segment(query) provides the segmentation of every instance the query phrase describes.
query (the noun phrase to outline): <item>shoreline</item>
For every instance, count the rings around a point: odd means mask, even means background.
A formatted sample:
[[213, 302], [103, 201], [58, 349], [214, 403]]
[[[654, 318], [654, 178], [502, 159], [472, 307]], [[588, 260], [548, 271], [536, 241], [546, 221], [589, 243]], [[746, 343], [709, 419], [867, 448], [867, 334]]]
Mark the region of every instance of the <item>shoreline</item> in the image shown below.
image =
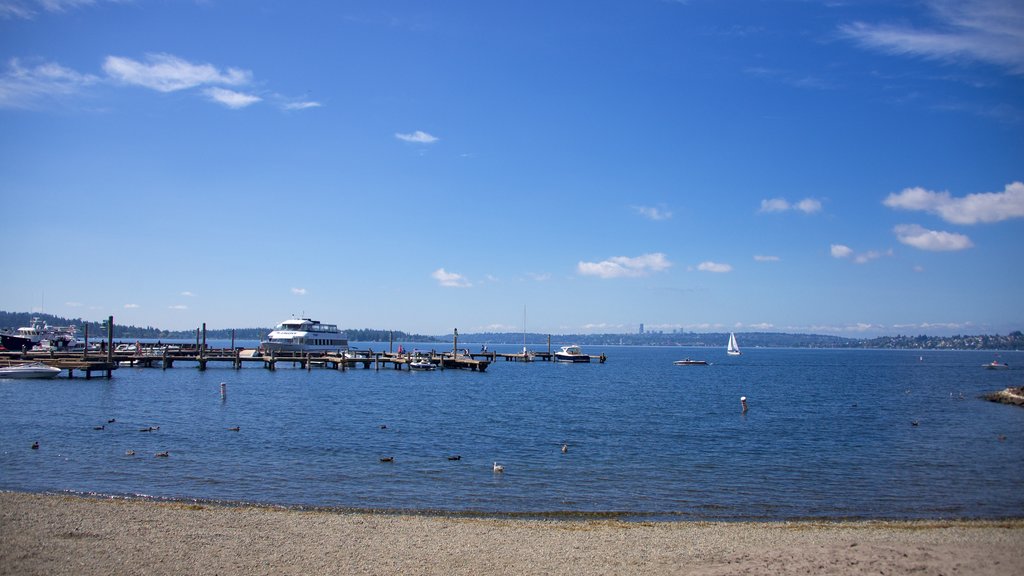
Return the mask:
[[688, 574], [907, 573], [940, 574], [953, 572], [996, 575], [1024, 573], [1024, 518], [985, 520], [812, 520], [765, 522], [737, 521], [656, 521], [597, 518], [541, 519], [361, 511], [309, 510], [242, 504], [168, 502], [123, 498], [0, 492], [0, 574], [93, 574], [130, 573], [162, 574], [341, 573], [479, 574], [496, 573], [557, 574], [627, 573]]

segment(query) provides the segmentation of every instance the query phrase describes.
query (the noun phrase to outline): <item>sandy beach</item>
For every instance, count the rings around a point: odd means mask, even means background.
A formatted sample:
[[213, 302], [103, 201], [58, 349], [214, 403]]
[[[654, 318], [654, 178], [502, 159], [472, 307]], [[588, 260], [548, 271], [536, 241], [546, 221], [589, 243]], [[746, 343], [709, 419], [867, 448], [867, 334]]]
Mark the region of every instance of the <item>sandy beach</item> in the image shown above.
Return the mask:
[[285, 510], [268, 507], [242, 507], [90, 498], [0, 492], [0, 574], [477, 574], [908, 574], [1024, 574], [1024, 519], [997, 521], [803, 522], [755, 523], [693, 522], [631, 522], [596, 520], [531, 520]]

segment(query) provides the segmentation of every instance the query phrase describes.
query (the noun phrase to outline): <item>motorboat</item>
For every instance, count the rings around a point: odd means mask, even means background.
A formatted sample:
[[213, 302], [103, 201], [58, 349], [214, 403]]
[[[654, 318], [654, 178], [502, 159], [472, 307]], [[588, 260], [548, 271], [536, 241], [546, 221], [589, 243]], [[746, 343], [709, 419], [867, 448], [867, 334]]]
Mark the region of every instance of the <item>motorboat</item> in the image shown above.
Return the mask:
[[303, 353], [308, 352], [345, 352], [348, 348], [348, 342], [347, 335], [341, 332], [335, 324], [324, 324], [318, 321], [307, 318], [298, 319], [292, 318], [279, 323], [268, 335], [267, 339], [261, 342], [260, 346], [266, 353], [293, 352]]
[[592, 360], [589, 355], [583, 353], [581, 349], [578, 345], [571, 345], [567, 346], [562, 346], [560, 351], [553, 353], [554, 361], [577, 363], [588, 363]]
[[727, 354], [732, 356], [735, 355], [740, 355], [741, 353], [737, 343], [736, 338], [734, 333], [730, 333], [729, 340], [727, 346]]
[[413, 360], [409, 363], [410, 370], [427, 371], [431, 371], [436, 369], [436, 366], [428, 359], [424, 357], [420, 357]]
[[7, 379], [41, 379], [52, 378], [58, 375], [61, 371], [60, 369], [40, 362], [28, 362], [30, 363], [14, 364], [0, 368], [0, 378]]
[[4, 349], [12, 351], [28, 351], [33, 349], [56, 350], [68, 350], [78, 345], [75, 326], [50, 326], [44, 321], [35, 316], [29, 326], [21, 327], [14, 332], [0, 334], [0, 344]]
[[997, 360], [993, 360], [992, 362], [988, 363], [982, 365], [983, 368], [991, 370], [1004, 369], [1010, 368], [1006, 362], [1001, 363]]
[[674, 365], [684, 366], [697, 365], [708, 365], [708, 362], [704, 360], [693, 360], [689, 358], [684, 359], [675, 361]]

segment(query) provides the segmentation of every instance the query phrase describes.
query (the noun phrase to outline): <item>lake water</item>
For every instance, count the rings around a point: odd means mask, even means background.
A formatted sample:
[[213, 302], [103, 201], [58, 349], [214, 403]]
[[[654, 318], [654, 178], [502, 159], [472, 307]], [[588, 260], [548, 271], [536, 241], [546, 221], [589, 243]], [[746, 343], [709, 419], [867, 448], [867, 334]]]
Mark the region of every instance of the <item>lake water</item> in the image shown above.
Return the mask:
[[[983, 401], [980, 394], [1024, 383], [1024, 353], [1000, 353], [1012, 370], [982, 370], [993, 352], [747, 349], [741, 357], [727, 357], [723, 350], [639, 347], [589, 347], [585, 352], [609, 356], [606, 364], [494, 363], [486, 371], [304, 370], [281, 365], [274, 373], [252, 365], [239, 370], [216, 364], [203, 373], [187, 362], [170, 369], [120, 368], [111, 379], [0, 380], [0, 489], [264, 503], [293, 506], [510, 514], [582, 515], [612, 513], [625, 518], [694, 519], [890, 518], [986, 518], [1024, 515], [1024, 409]], [[683, 356], [708, 360], [709, 366], [673, 366]], [[495, 460], [506, 467], [502, 475], [491, 471]], [[742, 414], [739, 397], [746, 396], [749, 410]]]

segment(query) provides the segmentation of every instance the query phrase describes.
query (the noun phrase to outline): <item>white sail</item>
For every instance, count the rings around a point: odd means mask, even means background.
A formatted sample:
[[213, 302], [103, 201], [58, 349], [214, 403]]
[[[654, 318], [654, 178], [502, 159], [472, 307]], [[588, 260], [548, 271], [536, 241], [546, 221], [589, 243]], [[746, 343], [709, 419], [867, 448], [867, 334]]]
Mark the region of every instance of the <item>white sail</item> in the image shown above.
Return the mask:
[[740, 355], [741, 353], [737, 344], [736, 339], [734, 333], [730, 333], [730, 335], [727, 347], [727, 354], [732, 355]]

